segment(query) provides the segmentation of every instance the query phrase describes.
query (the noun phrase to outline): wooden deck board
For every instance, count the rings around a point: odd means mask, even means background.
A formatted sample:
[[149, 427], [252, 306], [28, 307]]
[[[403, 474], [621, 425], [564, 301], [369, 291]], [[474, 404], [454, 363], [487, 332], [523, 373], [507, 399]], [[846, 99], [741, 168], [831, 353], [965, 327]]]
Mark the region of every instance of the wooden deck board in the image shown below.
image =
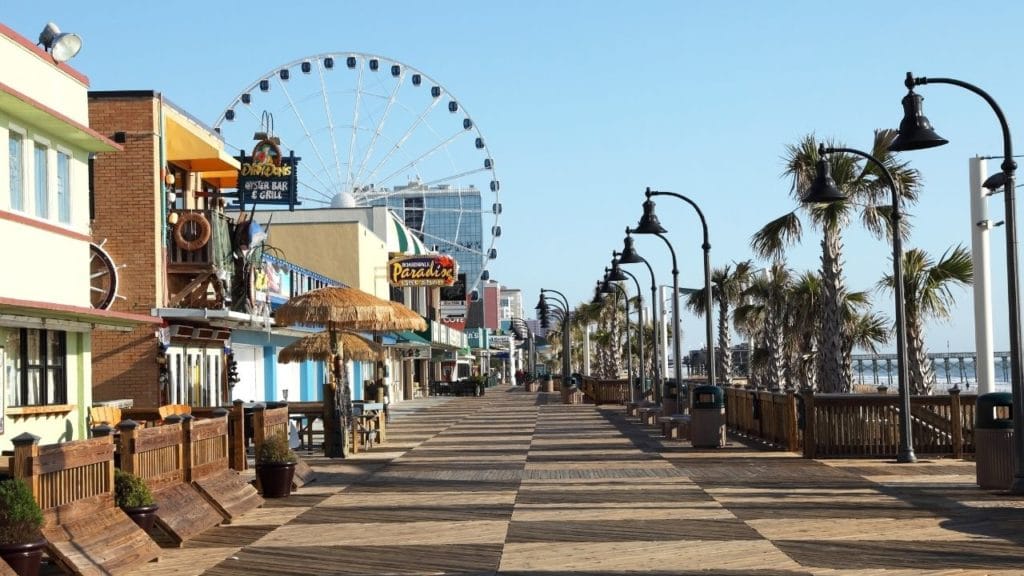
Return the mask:
[[1024, 574], [1024, 499], [982, 491], [973, 485], [973, 463], [954, 460], [925, 461], [918, 465], [899, 465], [881, 460], [812, 461], [733, 439], [722, 449], [692, 449], [687, 442], [664, 441], [656, 427], [644, 426], [615, 406], [561, 405], [558, 395], [528, 395], [517, 389], [492, 389], [482, 398], [455, 397], [419, 399], [394, 406], [388, 442], [348, 459], [308, 458], [318, 481], [236, 519], [236, 525], [214, 527], [138, 572], [149, 576], [197, 574], [250, 576], [303, 574], [471, 574], [508, 576], [601, 575], [683, 576], [709, 573], [740, 576], [851, 576]]

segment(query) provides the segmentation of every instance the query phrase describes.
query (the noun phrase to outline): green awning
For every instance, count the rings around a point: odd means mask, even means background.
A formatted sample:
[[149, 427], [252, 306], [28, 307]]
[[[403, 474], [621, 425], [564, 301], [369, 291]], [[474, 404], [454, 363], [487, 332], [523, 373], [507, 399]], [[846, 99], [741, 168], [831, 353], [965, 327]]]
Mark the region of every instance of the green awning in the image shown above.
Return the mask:
[[396, 340], [395, 346], [406, 347], [429, 347], [431, 344], [429, 340], [424, 338], [415, 332], [411, 331], [403, 331], [394, 333]]

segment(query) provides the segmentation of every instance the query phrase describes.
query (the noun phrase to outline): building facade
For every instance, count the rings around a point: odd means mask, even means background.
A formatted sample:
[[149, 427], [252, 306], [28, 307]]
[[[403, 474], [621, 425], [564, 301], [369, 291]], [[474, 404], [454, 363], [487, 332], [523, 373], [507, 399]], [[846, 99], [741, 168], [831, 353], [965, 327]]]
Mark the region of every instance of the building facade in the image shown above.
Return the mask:
[[0, 288], [0, 450], [11, 450], [10, 439], [26, 431], [40, 437], [42, 444], [82, 439], [87, 433], [85, 406], [92, 404], [94, 341], [101, 330], [154, 329], [149, 315], [106, 310], [107, 300], [92, 297], [98, 287], [92, 283], [111, 279], [99, 274], [115, 272], [102, 267], [103, 248], [94, 242], [90, 227], [89, 163], [93, 157], [118, 156], [122, 148], [101, 133], [91, 129], [87, 102], [88, 78], [65, 64], [56, 64], [51, 56], [21, 35], [0, 24], [0, 126], [0, 224], [0, 236], [8, 247], [4, 256], [5, 283]]

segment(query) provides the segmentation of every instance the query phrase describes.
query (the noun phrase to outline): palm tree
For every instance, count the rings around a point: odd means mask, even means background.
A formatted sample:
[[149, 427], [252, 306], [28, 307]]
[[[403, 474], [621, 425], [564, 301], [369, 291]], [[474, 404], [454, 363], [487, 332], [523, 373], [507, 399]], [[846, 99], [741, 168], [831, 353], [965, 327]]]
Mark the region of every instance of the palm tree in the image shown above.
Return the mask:
[[[936, 379], [924, 343], [924, 323], [928, 318], [947, 319], [950, 315], [950, 308], [956, 302], [951, 290], [954, 285], [965, 286], [973, 283], [973, 269], [970, 255], [962, 245], [945, 251], [937, 262], [925, 252], [919, 249], [911, 249], [903, 254], [903, 265], [906, 333], [907, 337], [907, 363], [910, 391], [914, 394], [932, 394]], [[879, 283], [879, 288], [893, 289], [893, 275], [887, 274]]]
[[[821, 280], [821, 328], [818, 334], [817, 374], [820, 388], [827, 392], [849, 392], [851, 385], [850, 371], [844, 368], [843, 351], [850, 336], [844, 330], [840, 301], [845, 290], [843, 269], [842, 232], [854, 216], [858, 216], [863, 226], [874, 235], [881, 237], [888, 233], [889, 188], [873, 163], [862, 164], [859, 157], [838, 153], [829, 155], [832, 176], [838, 189], [848, 197], [846, 201], [823, 204], [801, 205], [801, 211], [813, 227], [822, 231]], [[782, 258], [787, 247], [801, 240], [803, 224], [795, 210], [768, 223], [754, 235], [750, 244], [758, 255], [768, 258]], [[813, 135], [807, 135], [796, 145], [787, 147], [785, 175], [792, 178], [791, 194], [799, 198], [816, 176], [818, 156], [818, 143]], [[916, 201], [920, 178], [917, 171], [898, 161], [887, 149], [897, 133], [892, 130], [875, 131], [872, 155], [884, 164], [894, 180], [904, 202]]]
[[791, 335], [786, 340], [789, 370], [801, 389], [814, 389], [816, 383], [815, 358], [821, 303], [821, 284], [820, 277], [816, 272], [805, 271], [790, 285], [787, 297], [789, 305], [787, 324]]
[[891, 332], [888, 327], [890, 320], [883, 314], [871, 311], [871, 301], [866, 291], [843, 294], [841, 310], [841, 315], [843, 319], [844, 332], [847, 336], [843, 350], [843, 367], [846, 374], [852, 375], [852, 352], [854, 348], [860, 348], [872, 353], [877, 353], [877, 345], [887, 343]]
[[[742, 294], [752, 275], [753, 265], [749, 259], [735, 264], [735, 269], [730, 265], [714, 269], [711, 276], [712, 298], [718, 309], [716, 370], [726, 384], [732, 380], [732, 356], [730, 326], [731, 309], [742, 302]], [[689, 294], [685, 305], [698, 316], [702, 317], [706, 309], [705, 290], [697, 290]]]
[[759, 274], [752, 274], [742, 294], [743, 303], [735, 308], [734, 317], [738, 330], [748, 335], [752, 343], [751, 372], [752, 381], [771, 387], [782, 386], [785, 380], [784, 367], [784, 345], [787, 340], [783, 333], [786, 323], [786, 298], [792, 282], [792, 271], [777, 261]]

